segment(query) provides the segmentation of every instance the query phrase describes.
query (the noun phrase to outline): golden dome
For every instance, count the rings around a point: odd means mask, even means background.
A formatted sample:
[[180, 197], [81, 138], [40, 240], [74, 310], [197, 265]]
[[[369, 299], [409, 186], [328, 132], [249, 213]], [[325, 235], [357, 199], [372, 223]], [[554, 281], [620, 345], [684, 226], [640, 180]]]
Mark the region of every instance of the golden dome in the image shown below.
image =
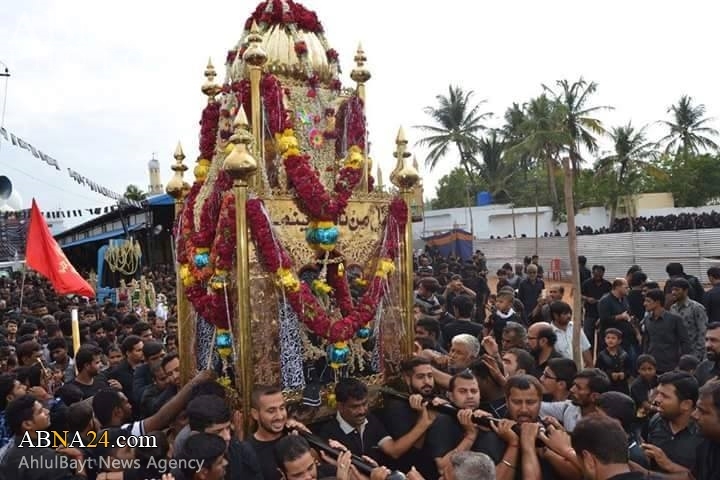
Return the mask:
[[324, 30], [315, 13], [291, 0], [268, 0], [261, 3], [248, 19], [238, 48], [229, 52], [228, 61], [234, 81], [246, 76], [246, 66], [242, 60], [242, 55], [247, 46], [247, 39], [254, 21], [257, 25], [257, 30], [262, 38], [262, 48], [268, 56], [264, 69], [272, 74], [306, 80], [314, 76], [323, 83], [329, 83], [337, 80], [339, 72], [337, 52], [330, 48], [324, 36]]

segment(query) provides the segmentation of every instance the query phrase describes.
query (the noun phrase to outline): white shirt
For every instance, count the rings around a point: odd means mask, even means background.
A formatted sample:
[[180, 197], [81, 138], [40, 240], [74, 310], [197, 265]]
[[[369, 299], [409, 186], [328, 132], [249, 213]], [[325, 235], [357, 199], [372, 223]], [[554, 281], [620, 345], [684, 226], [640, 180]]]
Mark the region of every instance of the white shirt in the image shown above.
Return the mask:
[[582, 415], [580, 407], [575, 405], [569, 400], [554, 402], [541, 402], [540, 415], [542, 417], [549, 416], [554, 418], [561, 422], [565, 429], [569, 432], [573, 431], [578, 421], [581, 419]]
[[[566, 358], [574, 360], [572, 348], [573, 328], [573, 323], [571, 320], [564, 331], [553, 323], [551, 325], [553, 330], [557, 336], [557, 341], [555, 345], [555, 349]], [[580, 331], [580, 342], [581, 352], [584, 352], [592, 348], [582, 328]]]

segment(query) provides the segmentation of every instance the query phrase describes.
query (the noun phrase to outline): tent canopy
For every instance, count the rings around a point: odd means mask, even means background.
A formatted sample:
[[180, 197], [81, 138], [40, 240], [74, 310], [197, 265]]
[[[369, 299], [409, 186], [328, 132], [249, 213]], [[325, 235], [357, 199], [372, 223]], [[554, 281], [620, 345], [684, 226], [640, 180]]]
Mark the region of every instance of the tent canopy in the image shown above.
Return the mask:
[[454, 229], [447, 232], [433, 235], [429, 237], [422, 237], [427, 246], [435, 247], [439, 250], [440, 254], [446, 257], [450, 255], [455, 255], [459, 257], [464, 261], [472, 259], [473, 251], [473, 237], [471, 233], [461, 229]]

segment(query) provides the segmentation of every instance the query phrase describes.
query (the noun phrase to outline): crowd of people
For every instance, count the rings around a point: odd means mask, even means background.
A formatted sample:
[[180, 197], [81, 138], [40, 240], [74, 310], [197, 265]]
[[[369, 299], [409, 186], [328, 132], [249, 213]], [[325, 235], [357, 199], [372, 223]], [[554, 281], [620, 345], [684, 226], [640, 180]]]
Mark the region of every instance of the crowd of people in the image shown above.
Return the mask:
[[631, 227], [629, 218], [615, 218], [613, 222], [609, 227], [595, 228], [588, 226], [577, 227], [577, 231], [578, 235], [592, 235], [614, 233], [657, 231], [670, 231], [687, 230], [711, 228], [720, 228], [720, 212], [712, 211], [713, 212], [671, 214], [667, 215], [646, 217], [642, 216], [633, 218]]
[[[708, 270], [709, 291], [678, 264], [669, 263], [663, 289], [634, 265], [626, 278], [605, 280], [603, 266], [581, 262], [583, 312], [575, 316], [563, 285], [546, 284], [538, 257], [530, 257], [522, 264], [502, 266], [491, 289], [482, 252], [476, 252], [471, 261], [422, 254], [416, 258], [415, 325], [416, 351], [401, 364], [398, 381], [377, 409], [367, 385], [353, 377], [339, 378], [334, 385], [334, 414], [308, 426], [296, 419], [279, 386], [256, 386], [247, 410], [233, 411], [226, 391], [207, 370], [182, 385], [177, 347], [177, 323], [172, 306], [160, 312], [130, 309], [127, 303], [55, 296], [42, 277], [0, 279], [0, 371], [0, 478], [7, 480], [113, 479], [214, 480], [233, 478], [257, 480], [334, 478], [344, 480], [397, 478], [398, 471], [411, 480], [610, 479], [660, 478], [715, 479], [720, 469], [720, 267]], [[43, 431], [85, 439], [78, 445], [39, 445]], [[81, 347], [73, 353], [71, 312], [79, 308]], [[581, 352], [572, 351], [573, 327], [581, 328]], [[254, 429], [246, 436], [242, 425], [251, 418]], [[170, 278], [166, 270], [155, 278]]]

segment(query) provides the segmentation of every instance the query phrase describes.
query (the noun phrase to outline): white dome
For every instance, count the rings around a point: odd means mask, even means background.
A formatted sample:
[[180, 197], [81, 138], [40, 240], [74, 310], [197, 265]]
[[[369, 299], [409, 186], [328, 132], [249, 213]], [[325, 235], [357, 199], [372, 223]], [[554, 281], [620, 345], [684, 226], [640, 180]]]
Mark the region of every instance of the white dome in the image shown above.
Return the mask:
[[148, 168], [155, 169], [159, 169], [160, 165], [158, 160], [154, 158], [148, 162]]

